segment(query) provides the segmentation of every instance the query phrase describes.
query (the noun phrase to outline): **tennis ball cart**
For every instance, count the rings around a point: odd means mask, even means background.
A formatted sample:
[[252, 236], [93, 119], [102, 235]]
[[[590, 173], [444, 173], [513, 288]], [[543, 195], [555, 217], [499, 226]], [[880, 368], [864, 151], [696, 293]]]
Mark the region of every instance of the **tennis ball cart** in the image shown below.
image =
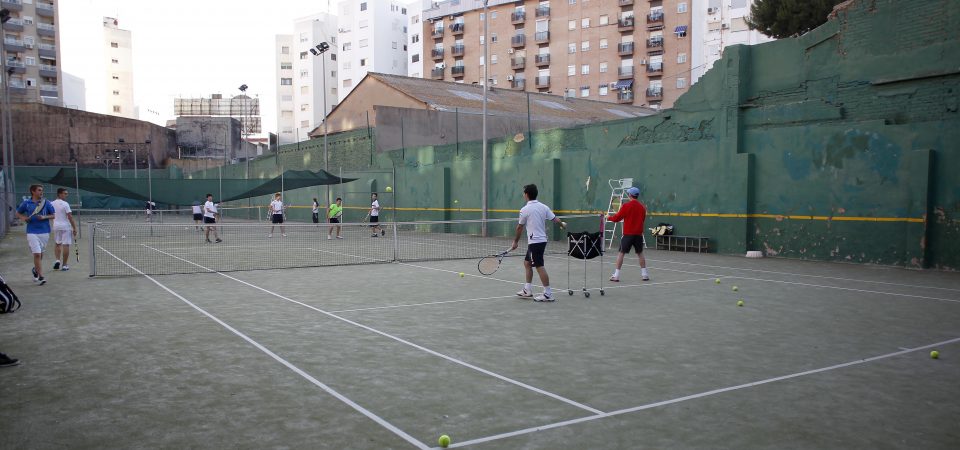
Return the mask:
[[585, 298], [589, 298], [591, 294], [587, 285], [588, 273], [588, 260], [600, 257], [599, 284], [599, 292], [601, 296], [605, 295], [603, 283], [604, 228], [606, 216], [599, 216], [599, 231], [593, 232], [588, 231], [574, 232], [567, 231], [568, 248], [567, 253], [567, 293], [571, 296], [575, 293], [571, 285], [572, 281], [571, 270], [576, 260], [583, 260], [583, 278], [582, 293]]

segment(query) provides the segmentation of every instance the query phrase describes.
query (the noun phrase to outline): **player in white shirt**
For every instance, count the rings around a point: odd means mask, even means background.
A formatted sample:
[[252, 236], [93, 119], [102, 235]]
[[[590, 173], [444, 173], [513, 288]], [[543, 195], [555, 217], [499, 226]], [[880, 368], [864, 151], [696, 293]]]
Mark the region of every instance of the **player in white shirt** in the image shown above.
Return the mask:
[[70, 269], [68, 264], [70, 255], [69, 251], [74, 239], [77, 234], [77, 227], [73, 217], [71, 208], [66, 200], [68, 193], [67, 188], [58, 188], [57, 193], [57, 199], [50, 203], [55, 209], [53, 227], [55, 246], [54, 252], [55, 262], [52, 269], [66, 271]]
[[217, 205], [213, 201], [213, 195], [208, 193], [206, 196], [206, 201], [203, 208], [204, 213], [205, 235], [207, 243], [210, 243], [210, 232], [213, 231], [216, 243], [223, 242], [219, 237], [216, 226], [215, 226], [218, 209]]
[[193, 219], [195, 222], [195, 226], [198, 231], [202, 231], [203, 227], [202, 225], [203, 217], [203, 209], [199, 202], [195, 201], [192, 207]]
[[[520, 210], [520, 215], [511, 251], [517, 248], [525, 228], [528, 240], [528, 248], [524, 258], [525, 280], [524, 287], [516, 294], [522, 298], [532, 298], [539, 302], [550, 302], [554, 301], [548, 275], [544, 266], [544, 252], [548, 240], [545, 225], [546, 220], [560, 224], [562, 229], [566, 225], [556, 216], [548, 206], [537, 201], [538, 189], [535, 184], [525, 185], [523, 192], [527, 204]], [[531, 287], [534, 266], [544, 287], [544, 292], [538, 296], [533, 296]]]
[[286, 237], [284, 224], [284, 212], [285, 206], [283, 203], [281, 193], [276, 193], [273, 201], [270, 203], [269, 207], [271, 215], [271, 222], [272, 224], [268, 238], [272, 238], [274, 229], [276, 225], [280, 226], [281, 233], [283, 237]]
[[385, 230], [382, 229], [379, 224], [379, 212], [381, 208], [378, 199], [378, 193], [372, 193], [371, 198], [372, 202], [371, 207], [369, 214], [370, 226], [373, 232], [372, 237], [376, 237], [385, 235]]

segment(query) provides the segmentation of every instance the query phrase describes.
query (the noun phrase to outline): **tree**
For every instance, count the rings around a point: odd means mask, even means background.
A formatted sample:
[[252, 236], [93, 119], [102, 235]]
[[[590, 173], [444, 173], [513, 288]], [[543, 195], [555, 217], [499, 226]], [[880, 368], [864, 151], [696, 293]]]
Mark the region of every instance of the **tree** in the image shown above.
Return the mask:
[[755, 0], [750, 9], [750, 15], [746, 20], [749, 27], [771, 37], [782, 38], [798, 36], [811, 30], [825, 23], [834, 6], [845, 0]]

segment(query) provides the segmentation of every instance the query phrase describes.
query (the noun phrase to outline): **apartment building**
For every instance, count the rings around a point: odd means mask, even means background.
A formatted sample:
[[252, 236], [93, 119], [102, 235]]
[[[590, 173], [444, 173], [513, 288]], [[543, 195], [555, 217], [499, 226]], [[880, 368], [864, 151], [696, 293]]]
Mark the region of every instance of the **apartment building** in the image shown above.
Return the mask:
[[119, 28], [119, 20], [109, 17], [103, 17], [103, 58], [102, 63], [105, 68], [101, 73], [102, 81], [106, 86], [104, 91], [106, 96], [104, 103], [106, 107], [105, 114], [136, 119], [137, 115], [135, 110], [133, 90], [132, 39], [131, 31]]
[[58, 26], [59, 20], [57, 4], [51, 0], [1, 0], [0, 7], [9, 11], [9, 16], [2, 26], [4, 36], [2, 58], [9, 75], [7, 82], [11, 100], [17, 102], [40, 102], [58, 105], [62, 104], [60, 57], [60, 35]]
[[369, 72], [403, 75], [407, 74], [408, 11], [407, 6], [410, 0], [343, 0], [338, 3], [337, 9], [339, 22], [338, 45], [339, 102], [343, 100], [364, 77]]
[[[338, 76], [338, 18], [329, 14], [321, 13], [297, 19], [294, 23], [294, 34], [276, 36], [276, 56], [277, 120], [278, 140], [281, 145], [296, 142], [301, 139], [306, 139], [306, 133], [322, 123], [326, 112], [330, 111], [337, 102], [339, 97]], [[324, 42], [329, 45], [329, 50], [320, 55], [310, 51]]]
[[690, 0], [553, 0], [489, 1], [488, 12], [483, 14], [483, 0], [449, 0], [437, 3], [424, 13], [423, 34], [429, 37], [430, 78], [470, 83], [481, 82], [483, 63], [483, 44], [487, 39], [482, 30], [486, 20], [489, 34], [489, 77], [492, 85], [507, 88], [559, 94], [581, 98], [657, 108], [670, 106], [689, 87], [691, 42], [690, 34]]
[[691, 83], [694, 83], [720, 59], [724, 48], [736, 44], [752, 45], [776, 40], [754, 30], [750, 30], [747, 25], [746, 20], [750, 13], [750, 7], [755, 0], [692, 0], [692, 35], [696, 38], [691, 53]]

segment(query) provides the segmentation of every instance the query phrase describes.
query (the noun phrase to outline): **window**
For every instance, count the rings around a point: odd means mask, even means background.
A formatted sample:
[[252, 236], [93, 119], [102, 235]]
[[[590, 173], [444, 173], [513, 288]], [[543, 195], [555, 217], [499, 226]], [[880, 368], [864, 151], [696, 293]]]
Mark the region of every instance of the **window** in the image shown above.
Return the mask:
[[496, 33], [491, 33], [490, 38], [490, 42], [492, 43], [496, 43], [498, 40], [498, 38]]
[[118, 80], [120, 79], [118, 75], [114, 74], [112, 76], [113, 81], [114, 80]]
[[29, 25], [34, 24], [34, 18], [31, 16], [23, 16], [23, 23]]
[[301, 128], [309, 128], [309, 120], [302, 120], [300, 124]]
[[413, 34], [411, 37], [411, 43], [416, 43], [420, 41], [420, 37], [419, 34]]
[[411, 59], [412, 64], [413, 63], [415, 63], [419, 62], [420, 58], [420, 55], [418, 54], [414, 54]]
[[118, 113], [122, 112], [121, 111], [121, 106], [117, 105], [113, 105], [113, 112]]
[[359, 42], [359, 47], [362, 48], [367, 47], [368, 45], [368, 39], [361, 39]]
[[687, 58], [687, 54], [685, 53], [679, 53], [677, 57], [677, 63], [680, 64], [686, 63]]
[[407, 13], [407, 9], [405, 8], [401, 8], [401, 13], [402, 15], [406, 15]]
[[609, 23], [609, 16], [607, 15], [601, 15], [599, 19], [599, 25], [601, 26], [608, 25]]
[[569, 20], [568, 23], [568, 30], [572, 31], [575, 30], [576, 30], [576, 20]]
[[677, 26], [674, 32], [677, 37], [678, 38], [682, 38], [686, 37], [687, 33], [687, 27], [685, 26]]
[[288, 62], [282, 62], [280, 67], [282, 71], [283, 70], [292, 70], [292, 63]]
[[292, 85], [292, 78], [281, 78], [281, 85]]
[[590, 93], [589, 87], [585, 86], [582, 86], [580, 89], [581, 93], [581, 97], [589, 97]]
[[420, 16], [418, 15], [413, 15], [412, 17], [411, 15], [411, 19], [410, 23], [412, 24], [415, 24], [420, 22]]
[[300, 91], [301, 94], [309, 94], [309, 86], [301, 86]]
[[678, 77], [676, 81], [676, 86], [678, 89], [682, 89], [686, 87], [686, 79], [683, 77]]
[[119, 46], [117, 42], [111, 42], [111, 47], [114, 48], [118, 48]]
[[677, 12], [679, 13], [683, 13], [687, 12], [687, 3], [685, 2], [681, 2], [677, 4]]
[[480, 13], [479, 15], [479, 19], [480, 21], [484, 21], [485, 19], [485, 15], [484, 13]]
[[602, 73], [606, 73], [608, 69], [608, 63], [606, 62], [603, 62], [599, 63], [599, 72]]
[[584, 64], [582, 65], [581, 66], [581, 75], [588, 75], [590, 71], [590, 67], [589, 64]]
[[113, 95], [120, 95], [120, 91], [118, 90], [114, 90], [113, 93]]
[[348, 88], [352, 86], [352, 79], [344, 79], [342, 83], [342, 84], [344, 88]]
[[608, 93], [608, 86], [606, 85], [601, 85], [600, 87], [599, 85], [598, 94], [601, 96], [606, 96]]
[[492, 20], [497, 18], [497, 11], [491, 11], [490, 14], [490, 19]]
[[608, 48], [608, 40], [604, 38], [605, 39], [600, 39], [599, 46], [600, 49], [604, 49]]
[[479, 43], [482, 45], [485, 43], [485, 37], [484, 35], [480, 35]]
[[585, 18], [581, 19], [581, 28], [585, 29], [590, 27], [590, 18]]
[[303, 111], [308, 111], [309, 109], [309, 104], [301, 104], [300, 108], [302, 112]]
[[299, 38], [300, 42], [303, 43], [308, 41], [309, 39], [306, 32], [301, 32]]
[[574, 76], [575, 74], [575, 69], [576, 71], [575, 65], [568, 65], [568, 76]]
[[491, 64], [497, 64], [498, 62], [498, 55], [494, 54], [492, 55], [491, 56]]
[[351, 43], [349, 42], [347, 42], [343, 44], [343, 51], [347, 51], [351, 50]]
[[360, 66], [365, 68], [367, 59], [360, 59]]
[[392, 49], [397, 49], [397, 43], [396, 41], [392, 41]]
[[286, 95], [282, 95], [281, 97], [281, 101], [293, 101], [293, 96], [288, 94]]
[[345, 61], [343, 65], [343, 69], [346, 70], [352, 69], [351, 68], [352, 65], [350, 61]]
[[581, 51], [584, 52], [589, 50], [590, 48], [590, 42], [588, 41], [583, 41], [581, 44]]
[[576, 0], [569, 0], [569, 5], [574, 5], [576, 4]]
[[369, 21], [365, 19], [359, 21], [359, 28], [367, 28], [369, 25]]
[[300, 72], [300, 76], [301, 78], [305, 78], [309, 77], [309, 71], [305, 69], [302, 69]]
[[332, 53], [330, 56], [331, 61], [336, 61], [337, 59], [337, 55]]
[[111, 59], [112, 63], [117, 64], [119, 63], [118, 59], [112, 59], [112, 61]]
[[29, 66], [33, 66], [36, 65], [36, 60], [34, 57], [30, 56], [26, 56], [25, 59], [25, 64]]
[[292, 134], [293, 132], [292, 128], [291, 128], [288, 127], [283, 129], [282, 133], [287, 134]]
[[367, 2], [362, 2], [360, 5], [360, 11], [366, 11], [367, 9]]
[[568, 46], [568, 52], [569, 54], [573, 54], [576, 53], [576, 44], [574, 43], [569, 43]]

